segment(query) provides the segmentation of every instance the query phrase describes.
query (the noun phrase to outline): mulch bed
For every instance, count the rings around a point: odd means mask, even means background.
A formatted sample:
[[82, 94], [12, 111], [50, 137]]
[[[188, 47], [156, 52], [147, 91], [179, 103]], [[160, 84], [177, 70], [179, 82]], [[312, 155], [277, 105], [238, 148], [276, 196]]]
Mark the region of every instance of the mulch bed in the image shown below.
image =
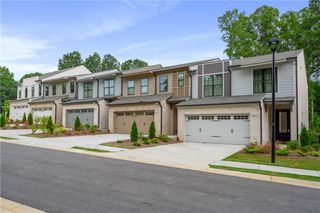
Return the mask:
[[94, 133], [92, 133], [88, 130], [82, 130], [78, 131], [70, 130], [66, 130], [66, 132], [62, 133], [51, 134], [41, 133], [32, 134], [26, 135], [25, 136], [37, 137], [38, 138], [56, 137], [60, 137], [77, 136], [96, 135], [103, 134], [107, 134], [104, 132], [102, 132], [98, 130]]
[[180, 141], [173, 141], [165, 142], [159, 141], [159, 143], [155, 143], [145, 144], [141, 141], [140, 142], [141, 146], [134, 146], [131, 140], [122, 140], [122, 142], [121, 143], [115, 142], [110, 142], [101, 144], [101, 145], [114, 147], [121, 148], [132, 149], [143, 148], [159, 146], [164, 145], [174, 144], [179, 143], [183, 143]]

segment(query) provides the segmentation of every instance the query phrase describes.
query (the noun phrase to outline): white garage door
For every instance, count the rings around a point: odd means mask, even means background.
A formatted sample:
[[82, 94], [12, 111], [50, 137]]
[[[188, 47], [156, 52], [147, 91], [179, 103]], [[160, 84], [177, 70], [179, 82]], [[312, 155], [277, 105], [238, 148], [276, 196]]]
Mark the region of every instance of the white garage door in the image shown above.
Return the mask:
[[249, 115], [186, 115], [185, 141], [188, 142], [212, 143], [223, 144], [248, 144], [250, 141], [250, 126]]
[[67, 110], [66, 113], [66, 127], [73, 127], [77, 116], [79, 117], [81, 124], [86, 125], [84, 124], [88, 124], [93, 125], [94, 123], [94, 109], [92, 108], [88, 108], [90, 109], [81, 109]]
[[15, 121], [17, 120], [21, 121], [23, 119], [23, 115], [26, 114], [26, 116], [28, 116], [29, 110], [28, 111], [28, 107], [27, 105], [25, 106], [14, 106], [11, 110], [10, 114], [10, 118]]
[[[32, 113], [34, 118], [39, 118], [53, 116], [52, 110], [52, 107], [47, 107], [45, 108], [36, 108], [32, 109]], [[51, 118], [54, 119], [53, 117]]]

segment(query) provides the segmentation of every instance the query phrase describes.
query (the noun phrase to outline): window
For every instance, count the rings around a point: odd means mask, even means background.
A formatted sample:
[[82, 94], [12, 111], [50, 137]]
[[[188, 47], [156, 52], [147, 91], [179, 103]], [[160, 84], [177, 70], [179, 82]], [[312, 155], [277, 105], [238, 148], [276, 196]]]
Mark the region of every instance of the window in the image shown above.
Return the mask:
[[208, 75], [204, 77], [204, 95], [205, 97], [216, 96], [222, 96], [222, 90], [223, 85], [222, 80], [222, 74], [218, 74], [220, 75]]
[[135, 116], [143, 116], [144, 114], [144, 112], [135, 112]]
[[104, 95], [107, 96], [113, 96], [114, 94], [115, 86], [114, 79], [110, 79], [108, 80], [104, 80]]
[[234, 120], [248, 120], [249, 116], [247, 115], [235, 115], [234, 118]]
[[160, 76], [159, 82], [160, 84], [160, 92], [167, 92], [168, 90], [168, 76], [166, 75], [164, 76]]
[[[260, 69], [254, 70], [253, 83], [253, 92], [256, 93], [268, 93], [272, 92], [272, 68], [263, 68], [265, 69]], [[275, 74], [275, 90], [277, 93], [277, 69], [276, 67]]]
[[225, 115], [224, 115], [217, 116], [217, 119], [220, 120], [230, 120], [231, 118], [231, 116]]
[[178, 76], [178, 87], [183, 87], [184, 85], [184, 73], [179, 73]]
[[42, 87], [40, 83], [39, 85], [39, 90], [38, 93], [40, 97], [42, 94]]
[[29, 97], [28, 96], [28, 88], [25, 88], [25, 98]]
[[93, 83], [91, 82], [86, 82], [88, 83], [84, 83], [83, 86], [83, 92], [84, 90], [83, 94], [84, 98], [89, 98], [93, 96]]
[[187, 116], [187, 120], [199, 120], [199, 116]]
[[74, 93], [74, 82], [70, 82], [70, 93]]
[[21, 99], [21, 90], [19, 90], [19, 94], [18, 95], [19, 99]]
[[35, 87], [34, 86], [30, 89], [32, 89], [31, 92], [31, 96], [34, 97], [35, 93]]
[[147, 111], [146, 110], [145, 115], [150, 115], [148, 116], [153, 115], [154, 115], [154, 111]]
[[207, 116], [202, 116], [202, 120], [214, 120], [214, 116], [209, 115]]
[[56, 95], [56, 85], [54, 85], [56, 84], [52, 85], [52, 95]]
[[45, 96], [49, 96], [49, 86], [45, 86]]
[[141, 94], [145, 94], [148, 93], [148, 79], [142, 79], [141, 82]]
[[134, 81], [133, 80], [129, 80], [128, 83], [128, 95], [134, 95], [135, 88], [134, 87]]
[[62, 86], [62, 94], [66, 94], [66, 83], [63, 83]]

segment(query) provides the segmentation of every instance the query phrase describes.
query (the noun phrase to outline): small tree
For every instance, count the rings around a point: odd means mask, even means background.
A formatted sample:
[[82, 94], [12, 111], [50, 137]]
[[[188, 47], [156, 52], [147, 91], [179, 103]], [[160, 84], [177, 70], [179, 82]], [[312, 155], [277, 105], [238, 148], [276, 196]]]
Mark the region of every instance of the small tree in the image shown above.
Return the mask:
[[54, 127], [52, 119], [52, 117], [50, 116], [47, 123], [46, 128], [51, 135], [54, 131]]
[[132, 125], [131, 131], [130, 133], [130, 137], [132, 142], [137, 142], [138, 140], [138, 130], [135, 120]]
[[26, 114], [25, 113], [23, 114], [22, 123], [26, 123]]
[[156, 131], [154, 122], [152, 121], [149, 128], [149, 139], [152, 139], [156, 137]]
[[29, 113], [28, 116], [28, 123], [29, 125], [33, 125], [33, 118], [32, 113]]
[[5, 126], [6, 122], [5, 115], [3, 112], [1, 115], [0, 113], [0, 126], [1, 128]]
[[81, 123], [79, 118], [77, 115], [74, 125], [74, 129], [77, 131], [79, 131], [81, 128]]
[[302, 147], [309, 145], [310, 145], [310, 140], [308, 131], [306, 127], [305, 127], [301, 130], [300, 137], [300, 143]]

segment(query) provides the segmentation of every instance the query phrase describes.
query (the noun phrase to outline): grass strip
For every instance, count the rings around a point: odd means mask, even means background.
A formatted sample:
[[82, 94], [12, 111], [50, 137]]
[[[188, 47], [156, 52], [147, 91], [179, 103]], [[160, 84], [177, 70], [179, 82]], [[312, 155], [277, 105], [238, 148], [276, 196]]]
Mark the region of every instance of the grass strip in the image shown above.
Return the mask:
[[236, 171], [250, 173], [268, 175], [272, 176], [285, 177], [290, 178], [303, 180], [320, 182], [320, 177], [310, 176], [294, 174], [283, 173], [267, 171], [263, 170], [250, 169], [233, 167], [223, 166], [209, 165], [210, 167], [211, 168], [228, 170], [232, 171]]
[[82, 147], [78, 146], [74, 146], [71, 148], [76, 149], [77, 149], [81, 150], [94, 152], [103, 153], [110, 152], [106, 150], [105, 150], [90, 148]]
[[17, 138], [8, 137], [4, 136], [0, 136], [0, 139], [7, 140], [16, 140]]

